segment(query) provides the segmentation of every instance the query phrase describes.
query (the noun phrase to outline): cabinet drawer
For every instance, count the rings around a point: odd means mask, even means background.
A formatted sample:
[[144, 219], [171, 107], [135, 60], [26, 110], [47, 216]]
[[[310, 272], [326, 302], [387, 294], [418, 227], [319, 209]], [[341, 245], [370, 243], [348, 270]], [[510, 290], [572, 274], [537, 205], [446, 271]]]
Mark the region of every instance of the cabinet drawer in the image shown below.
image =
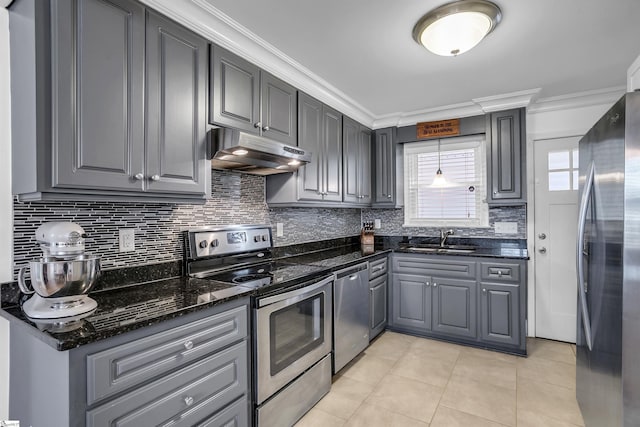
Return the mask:
[[375, 278], [386, 274], [388, 269], [388, 264], [387, 257], [380, 259], [376, 260], [369, 263], [369, 278], [370, 280]]
[[498, 263], [493, 262], [489, 263], [481, 263], [481, 275], [483, 280], [487, 279], [512, 282], [520, 280], [520, 265], [515, 263]]
[[393, 256], [393, 271], [408, 274], [421, 274], [429, 276], [439, 276], [459, 278], [467, 278], [476, 279], [476, 261], [464, 261], [447, 259], [440, 255], [429, 256], [427, 255], [420, 255], [406, 256]]
[[197, 321], [87, 356], [87, 404], [91, 405], [99, 400], [161, 375], [166, 372], [184, 365], [205, 355], [247, 337], [248, 316], [246, 306], [241, 306]]
[[244, 427], [249, 426], [248, 418], [249, 414], [248, 400], [247, 400], [246, 396], [241, 398], [213, 416], [199, 424], [197, 424], [197, 427]]
[[87, 412], [87, 427], [107, 426], [120, 427], [151, 425], [191, 426], [219, 410], [247, 392], [248, 385], [247, 368], [247, 349], [245, 341], [225, 350], [196, 362], [185, 368], [164, 377], [110, 402]]

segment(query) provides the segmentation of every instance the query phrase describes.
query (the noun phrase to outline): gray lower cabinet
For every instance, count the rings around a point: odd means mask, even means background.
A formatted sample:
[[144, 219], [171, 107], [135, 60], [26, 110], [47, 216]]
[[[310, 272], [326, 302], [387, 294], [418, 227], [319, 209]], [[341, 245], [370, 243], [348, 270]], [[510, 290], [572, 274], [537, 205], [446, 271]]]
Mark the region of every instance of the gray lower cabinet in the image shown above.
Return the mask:
[[343, 201], [355, 204], [370, 205], [371, 201], [371, 131], [348, 117], [343, 117], [343, 156], [344, 182]]
[[454, 279], [439, 277], [432, 277], [432, 331], [440, 333], [471, 338], [475, 338], [477, 334], [476, 325], [476, 281]]
[[187, 29], [144, 8], [143, 4], [130, 0], [65, 0], [51, 1], [17, 0], [10, 6], [11, 53], [13, 190], [22, 200], [71, 199], [165, 199], [203, 200], [210, 191], [210, 173], [206, 159], [206, 86], [207, 42]]
[[369, 262], [370, 315], [370, 324], [369, 339], [371, 340], [381, 333], [387, 327], [388, 297], [388, 256]]
[[343, 199], [342, 137], [343, 133], [342, 122], [342, 115], [337, 111], [325, 105], [321, 102], [299, 91], [298, 98], [298, 146], [313, 153], [311, 162], [301, 167], [296, 173], [271, 175], [267, 177], [266, 186], [266, 201], [271, 206], [340, 206]]
[[267, 137], [293, 146], [297, 145], [297, 117], [296, 113], [297, 91], [294, 87], [267, 73], [255, 65], [218, 46], [212, 46], [210, 73], [211, 86], [210, 101], [210, 123], [226, 126]]
[[431, 313], [432, 297], [430, 284], [431, 278], [427, 276], [408, 274], [398, 274], [394, 273], [392, 283], [391, 325], [398, 327], [406, 327], [418, 332], [425, 332], [431, 330]]
[[488, 122], [487, 127], [488, 155], [489, 159], [488, 166], [488, 191], [487, 204], [492, 205], [520, 205], [526, 203], [526, 153], [525, 110], [522, 108], [491, 113], [487, 117]]
[[[248, 299], [242, 299], [94, 343], [66, 351], [57, 351], [25, 331], [25, 325], [11, 323], [11, 360], [9, 416], [27, 425], [66, 426], [81, 427], [166, 425], [187, 426], [249, 426], [250, 347]], [[52, 383], [56, 388], [55, 394], [51, 388]]]
[[375, 129], [373, 141], [373, 168], [372, 181], [374, 189], [373, 192], [372, 207], [395, 207], [396, 203], [396, 155], [395, 138], [397, 128], [393, 128]]
[[435, 337], [463, 343], [498, 349], [526, 355], [526, 261], [472, 257], [411, 254], [394, 253], [391, 257], [392, 272], [391, 279], [389, 329]]

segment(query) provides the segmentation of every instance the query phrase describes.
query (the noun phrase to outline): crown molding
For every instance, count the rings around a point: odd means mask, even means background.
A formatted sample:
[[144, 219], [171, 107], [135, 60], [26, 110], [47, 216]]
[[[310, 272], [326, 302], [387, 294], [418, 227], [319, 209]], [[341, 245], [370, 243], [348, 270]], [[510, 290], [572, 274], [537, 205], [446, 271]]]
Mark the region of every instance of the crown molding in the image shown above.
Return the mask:
[[538, 95], [542, 88], [534, 88], [536, 89], [525, 90], [504, 94], [478, 98], [473, 99], [473, 102], [480, 105], [484, 113], [488, 113], [498, 111], [524, 107], [528, 107], [534, 98]]
[[361, 123], [370, 126], [375, 118], [374, 114], [337, 88], [285, 54], [216, 8], [205, 0], [140, 0], [146, 5], [156, 10], [196, 32], [210, 41], [244, 58], [270, 73], [347, 115]]
[[375, 129], [397, 126], [399, 127], [413, 125], [419, 122], [428, 121], [444, 120], [445, 119], [475, 116], [484, 114], [481, 107], [472, 102], [464, 102], [466, 103], [454, 104], [446, 106], [413, 111], [404, 113], [400, 112], [379, 116], [373, 121], [372, 128]]
[[542, 98], [538, 100], [528, 108], [527, 113], [532, 114], [561, 110], [565, 110], [605, 104], [610, 105], [616, 102], [625, 92], [625, 86], [619, 86], [610, 88], [581, 92], [554, 97]]
[[634, 61], [629, 68], [627, 72], [627, 92], [631, 92], [636, 90], [640, 90], [640, 55]]

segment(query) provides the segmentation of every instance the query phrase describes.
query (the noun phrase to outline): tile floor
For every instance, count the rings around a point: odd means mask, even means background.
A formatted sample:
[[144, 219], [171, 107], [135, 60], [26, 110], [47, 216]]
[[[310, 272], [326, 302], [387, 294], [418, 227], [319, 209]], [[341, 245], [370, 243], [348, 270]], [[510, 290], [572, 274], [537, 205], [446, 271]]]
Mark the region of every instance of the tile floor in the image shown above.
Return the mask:
[[584, 425], [575, 397], [575, 349], [573, 345], [540, 339], [528, 339], [529, 356], [524, 358], [385, 331], [369, 348], [334, 377], [331, 391], [308, 413], [298, 423], [296, 427], [384, 426], [395, 427], [501, 427], [505, 426], [530, 427], [572, 427]]

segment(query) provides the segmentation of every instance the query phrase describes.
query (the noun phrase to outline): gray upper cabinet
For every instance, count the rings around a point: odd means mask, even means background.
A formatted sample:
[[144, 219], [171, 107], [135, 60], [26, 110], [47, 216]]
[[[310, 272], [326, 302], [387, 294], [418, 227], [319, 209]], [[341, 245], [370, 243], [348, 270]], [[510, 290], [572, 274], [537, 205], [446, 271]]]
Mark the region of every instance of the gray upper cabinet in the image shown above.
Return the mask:
[[355, 204], [368, 205], [371, 203], [371, 131], [348, 117], [343, 117], [343, 151], [344, 188], [343, 201]]
[[312, 153], [311, 162], [300, 168], [297, 172], [271, 175], [267, 177], [266, 187], [266, 199], [270, 206], [339, 206], [342, 202], [342, 181], [342, 115], [337, 111], [325, 105], [321, 102], [301, 92], [298, 95], [298, 146]]
[[489, 142], [488, 157], [488, 193], [487, 202], [491, 205], [520, 205], [526, 203], [526, 163], [525, 110], [521, 108], [493, 113], [487, 116], [487, 138]]
[[147, 17], [146, 36], [147, 71], [146, 170], [148, 189], [155, 192], [186, 193], [203, 194], [203, 188], [211, 172], [206, 160], [206, 121], [207, 53], [208, 45], [206, 41], [180, 26], [154, 13], [149, 12]]
[[210, 103], [210, 119], [211, 123], [265, 136], [290, 145], [297, 145], [297, 117], [296, 112], [297, 90], [292, 86], [261, 70], [257, 66], [218, 46], [212, 46], [210, 73], [211, 86]]
[[13, 191], [23, 200], [70, 199], [136, 199], [154, 197], [160, 200], [202, 201], [209, 192], [210, 173], [206, 164], [206, 68], [207, 42], [173, 22], [151, 13], [146, 20], [145, 9], [140, 3], [129, 0], [78, 0], [42, 1], [20, 0], [12, 5], [10, 11], [12, 70]]
[[394, 207], [396, 203], [396, 171], [395, 140], [396, 128], [387, 128], [383, 129], [378, 129], [374, 132], [373, 153], [374, 158], [372, 180], [374, 187], [372, 205], [374, 207]]

